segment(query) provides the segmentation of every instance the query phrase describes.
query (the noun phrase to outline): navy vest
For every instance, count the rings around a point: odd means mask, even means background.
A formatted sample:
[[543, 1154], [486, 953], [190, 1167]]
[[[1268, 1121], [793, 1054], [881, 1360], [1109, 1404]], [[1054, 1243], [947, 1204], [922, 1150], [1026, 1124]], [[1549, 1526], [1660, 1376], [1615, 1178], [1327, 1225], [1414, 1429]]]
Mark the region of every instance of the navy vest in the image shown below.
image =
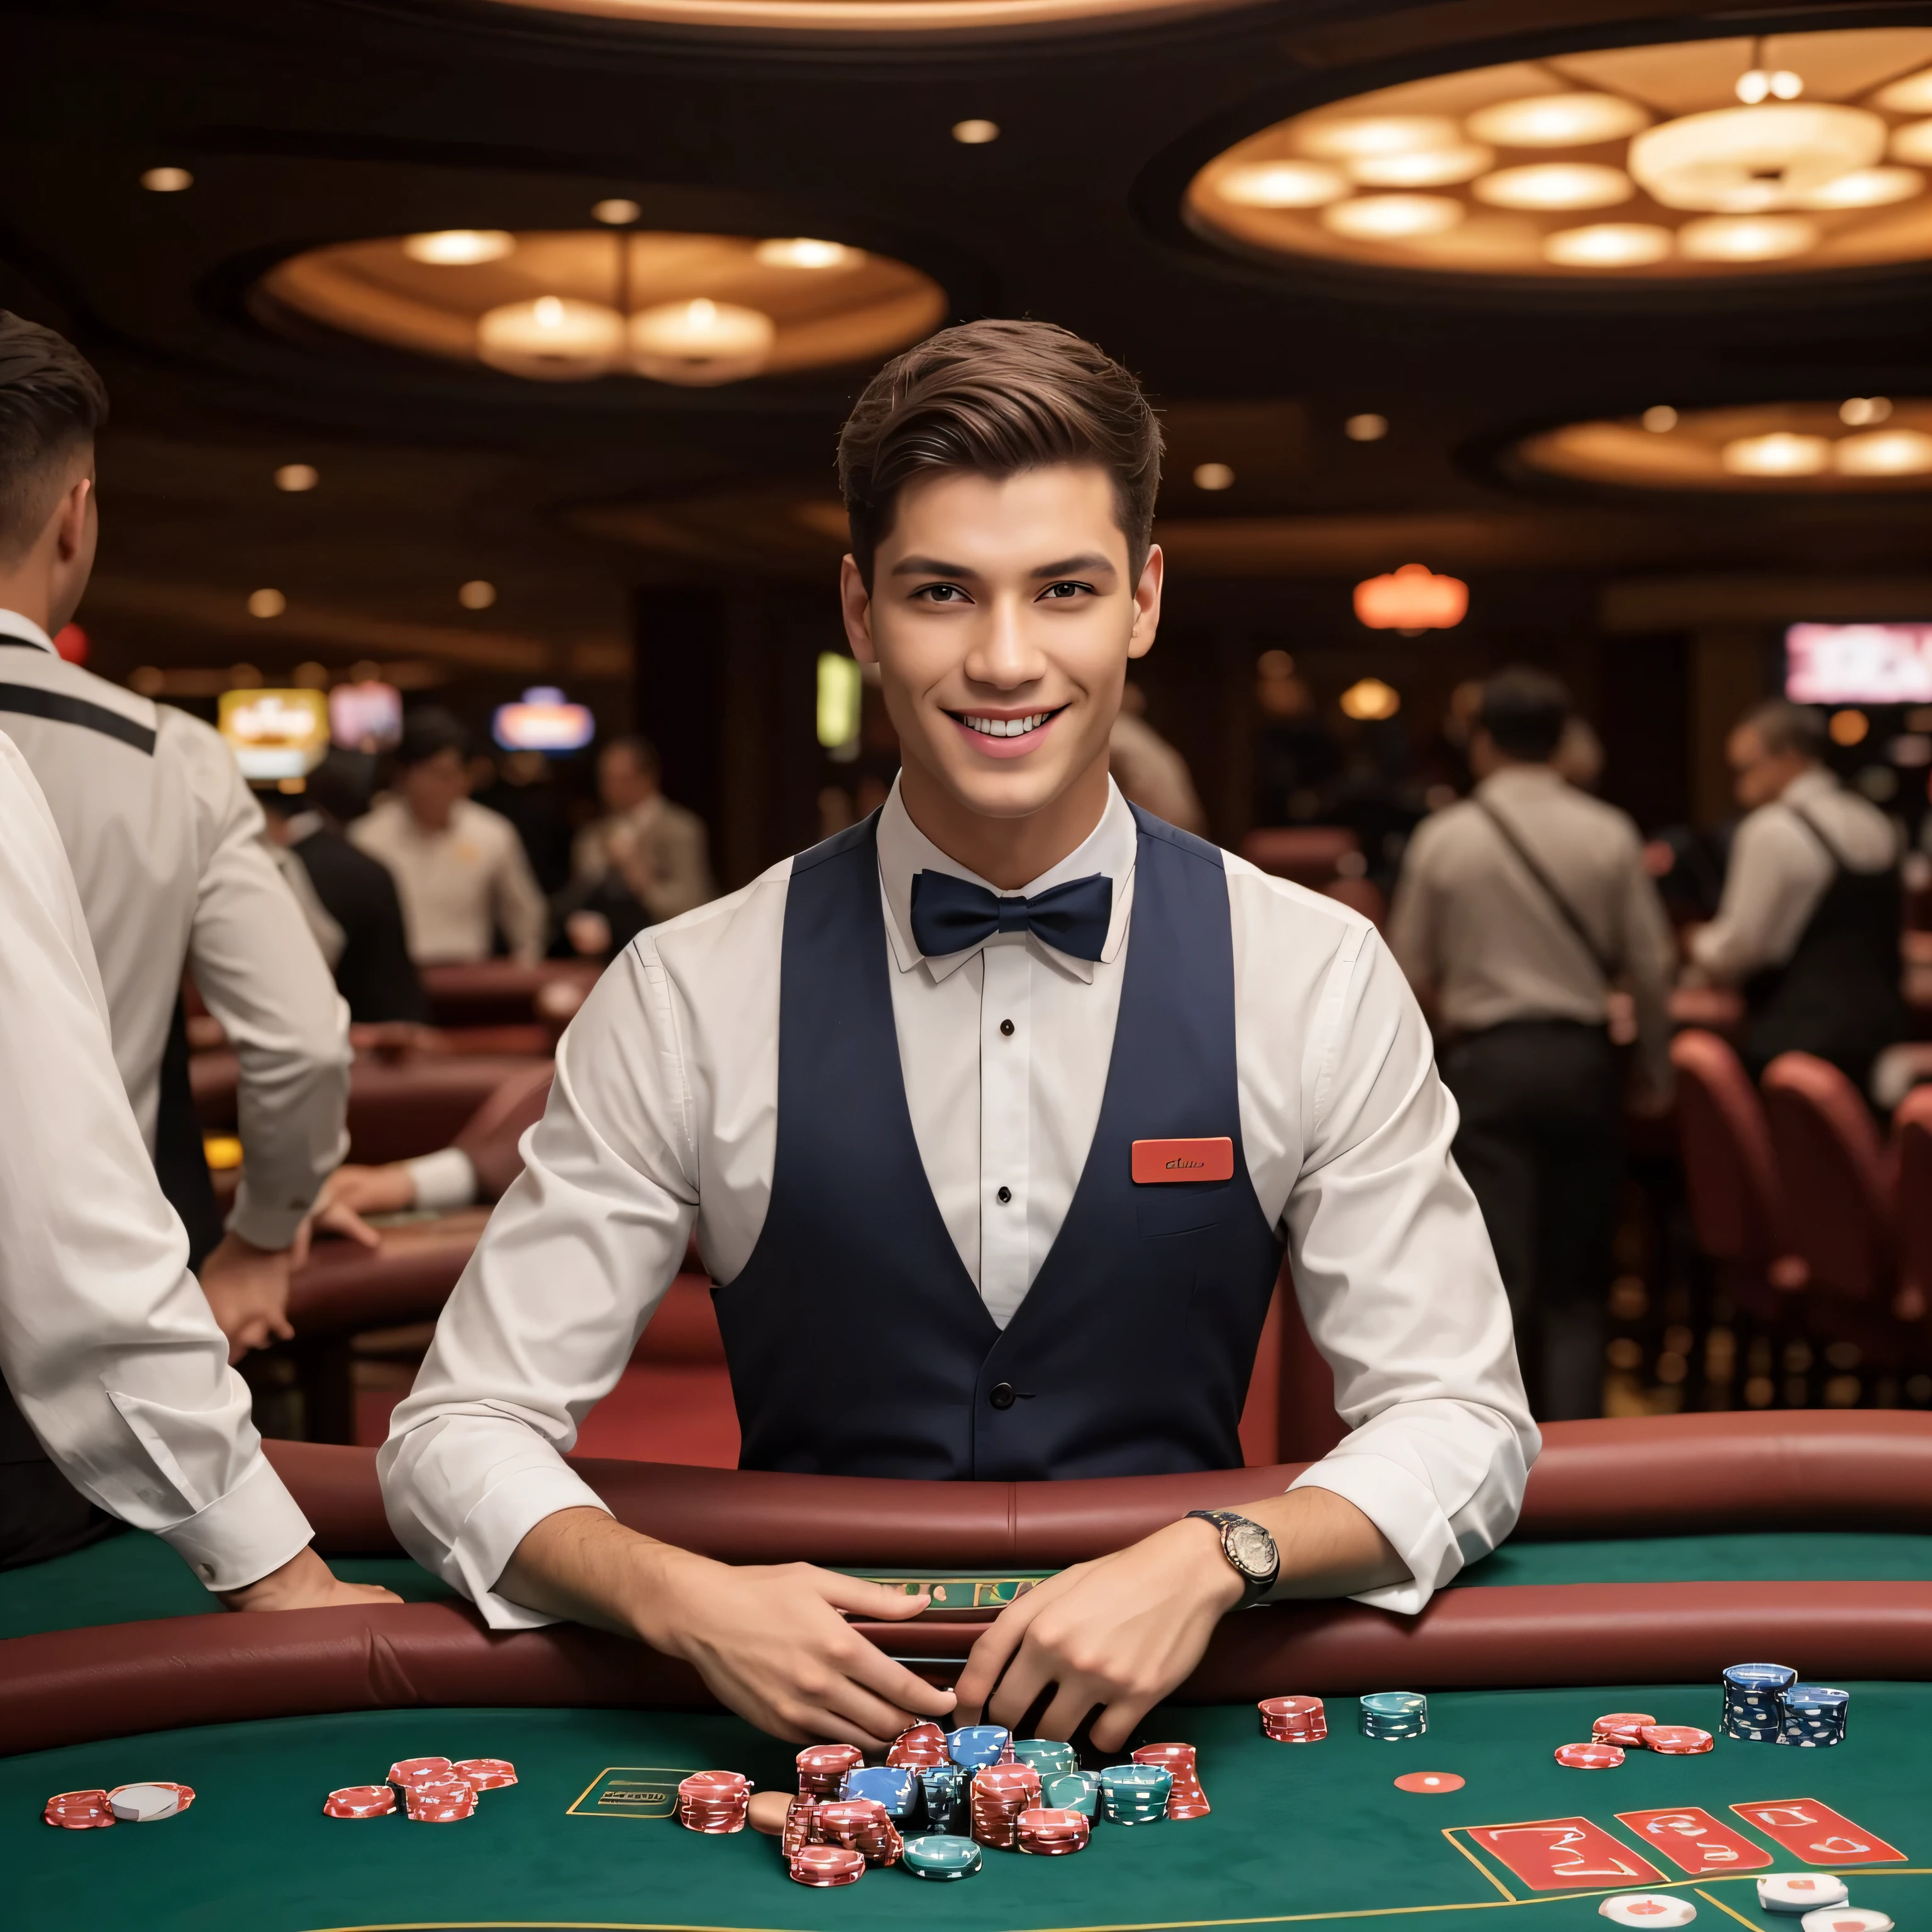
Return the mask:
[[[770, 1210], [752, 1257], [715, 1300], [740, 1418], [742, 1468], [901, 1478], [1046, 1480], [1239, 1467], [1238, 1425], [1282, 1252], [1254, 1195], [1243, 1151], [1237, 1088], [1232, 934], [1225, 872], [1218, 850], [1136, 809], [1138, 833], [1130, 933], [1113, 1052], [1095, 1136], [1061, 1232], [1007, 1328], [996, 1327], [958, 1254], [926, 1180], [905, 1099], [892, 1010], [873, 817], [794, 862], [783, 930], [776, 1162]], [[1130, 1148], [1134, 1139], [1226, 1136], [1234, 1142], [1234, 1178], [1224, 1183], [1132, 1184]]]

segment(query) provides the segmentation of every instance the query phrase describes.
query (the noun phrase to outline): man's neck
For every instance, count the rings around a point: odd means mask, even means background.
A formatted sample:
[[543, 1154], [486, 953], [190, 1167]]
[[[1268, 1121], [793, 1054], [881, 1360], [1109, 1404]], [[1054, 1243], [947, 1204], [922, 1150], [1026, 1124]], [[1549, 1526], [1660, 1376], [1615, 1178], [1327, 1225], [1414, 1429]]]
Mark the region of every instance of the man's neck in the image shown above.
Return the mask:
[[452, 806], [443, 811], [439, 818], [433, 818], [424, 814], [413, 805], [406, 802], [405, 808], [412, 824], [417, 830], [426, 836], [434, 836], [446, 832], [452, 828], [455, 807]]
[[1001, 890], [1015, 890], [1036, 879], [1078, 849], [1098, 826], [1108, 802], [1108, 762], [1104, 753], [1070, 784], [1037, 812], [1019, 818], [998, 818], [972, 811], [918, 765], [908, 760], [899, 775], [902, 800], [914, 826], [942, 853]]
[[33, 582], [24, 572], [11, 575], [0, 574], [0, 610], [9, 611], [28, 620], [51, 637], [55, 628], [46, 586]]

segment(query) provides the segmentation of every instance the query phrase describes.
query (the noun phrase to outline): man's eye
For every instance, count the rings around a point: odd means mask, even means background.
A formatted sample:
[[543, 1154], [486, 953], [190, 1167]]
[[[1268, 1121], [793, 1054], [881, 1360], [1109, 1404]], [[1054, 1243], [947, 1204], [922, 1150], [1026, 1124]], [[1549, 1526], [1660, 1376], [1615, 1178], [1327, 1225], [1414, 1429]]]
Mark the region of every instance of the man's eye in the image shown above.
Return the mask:
[[1047, 587], [1042, 593], [1042, 600], [1066, 600], [1090, 591], [1091, 586], [1082, 583], [1070, 580], [1054, 584]]
[[953, 584], [940, 584], [922, 586], [914, 593], [916, 597], [923, 598], [936, 603], [946, 603], [968, 601], [961, 587]]

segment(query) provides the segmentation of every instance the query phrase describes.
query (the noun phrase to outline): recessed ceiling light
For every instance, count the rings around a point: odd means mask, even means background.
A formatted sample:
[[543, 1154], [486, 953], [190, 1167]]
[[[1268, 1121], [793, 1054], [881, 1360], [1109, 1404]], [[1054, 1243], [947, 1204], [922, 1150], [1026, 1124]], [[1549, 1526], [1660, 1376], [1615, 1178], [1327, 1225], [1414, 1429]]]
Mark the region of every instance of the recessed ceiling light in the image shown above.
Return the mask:
[[1221, 462], [1207, 462], [1196, 466], [1192, 473], [1192, 479], [1197, 488], [1211, 492], [1222, 491], [1232, 487], [1236, 479], [1235, 472], [1229, 465]]
[[1900, 166], [1878, 166], [1849, 172], [1797, 197], [1798, 206], [1814, 210], [1852, 209], [1886, 206], [1911, 199], [1923, 190], [1924, 177], [1917, 170]]
[[280, 616], [286, 610], [287, 599], [278, 589], [264, 587], [252, 591], [247, 601], [247, 608], [250, 614], [260, 619], [269, 619]]
[[1579, 162], [1547, 162], [1510, 167], [1484, 176], [1474, 183], [1472, 191], [1478, 200], [1496, 207], [1534, 211], [1579, 209], [1615, 206], [1632, 197], [1634, 185], [1622, 169], [1599, 164]]
[[628, 330], [632, 364], [640, 374], [657, 380], [703, 386], [736, 380], [758, 373], [769, 356], [777, 334], [772, 317], [754, 308], [701, 298], [658, 304], [632, 317]]
[[1932, 164], [1932, 118], [1909, 123], [1892, 130], [1889, 150], [1894, 160], [1906, 163]]
[[1450, 148], [1465, 144], [1455, 122], [1440, 116], [1396, 116], [1338, 118], [1310, 122], [1298, 131], [1298, 143], [1304, 152], [1322, 158], [1352, 160], [1368, 157]]
[[1261, 208], [1301, 208], [1319, 206], [1341, 198], [1349, 192], [1348, 178], [1336, 167], [1311, 161], [1281, 160], [1243, 164], [1230, 168], [1216, 181], [1215, 190], [1221, 199], [1236, 205]]
[[1372, 676], [1360, 680], [1343, 692], [1338, 702], [1345, 715], [1352, 719], [1363, 722], [1382, 721], [1396, 715], [1401, 702], [1397, 691], [1382, 680]]
[[478, 316], [476, 325], [478, 355], [484, 363], [514, 374], [561, 380], [590, 380], [611, 369], [622, 356], [625, 319], [606, 304], [548, 295], [528, 302], [500, 305]]
[[1449, 196], [1391, 194], [1357, 197], [1329, 205], [1322, 211], [1321, 220], [1334, 232], [1358, 240], [1388, 240], [1427, 237], [1442, 233], [1460, 224], [1466, 214], [1462, 203]]
[[981, 118], [969, 118], [953, 124], [950, 131], [953, 140], [963, 145], [984, 145], [998, 140], [1001, 130], [998, 123], [990, 119]]
[[1833, 446], [1833, 465], [1842, 474], [1861, 476], [1886, 476], [1932, 473], [1932, 436], [1916, 429], [1901, 428], [1870, 431], [1840, 439]]
[[1646, 266], [1668, 258], [1676, 244], [1672, 230], [1658, 224], [1637, 223], [1605, 223], [1556, 231], [1544, 237], [1541, 250], [1545, 260], [1564, 267], [1620, 268]]
[[1569, 147], [1593, 145], [1628, 136], [1648, 124], [1649, 116], [1640, 105], [1616, 95], [1599, 92], [1574, 92], [1515, 99], [1492, 104], [1469, 116], [1465, 124], [1473, 137], [1500, 146], [1520, 147]]
[[1734, 87], [1737, 99], [1748, 105], [1756, 105], [1772, 98], [1786, 102], [1798, 98], [1804, 90], [1802, 77], [1790, 70], [1766, 70], [1754, 68], [1740, 76]]
[[495, 586], [487, 580], [470, 580], [460, 586], [457, 595], [459, 603], [466, 609], [477, 610], [490, 608], [496, 602], [498, 594]]
[[274, 472], [274, 484], [281, 491], [298, 494], [313, 490], [320, 482], [320, 472], [313, 465], [297, 463], [283, 465]]
[[1662, 206], [1686, 211], [1748, 214], [1782, 208], [1850, 171], [1870, 166], [1883, 157], [1887, 128], [1881, 116], [1866, 110], [1835, 104], [1807, 103], [1724, 109], [1690, 115], [1645, 130], [1630, 140], [1627, 158], [1630, 173]]
[[1648, 431], [1658, 434], [1667, 433], [1676, 427], [1678, 419], [1678, 412], [1672, 406], [1657, 404], [1646, 410], [1640, 418], [1642, 428]]
[[1708, 262], [1743, 262], [1788, 259], [1806, 252], [1815, 246], [1820, 237], [1816, 225], [1806, 218], [1789, 215], [1733, 216], [1718, 215], [1690, 221], [1677, 232], [1678, 249], [1687, 258]]
[[503, 230], [454, 230], [412, 234], [405, 238], [402, 244], [404, 254], [414, 261], [438, 266], [467, 266], [497, 260], [511, 254], [517, 246], [514, 236]]
[[806, 238], [769, 238], [758, 244], [754, 258], [763, 266], [812, 270], [829, 270], [855, 266], [862, 258], [861, 252], [836, 242]]
[[1840, 405], [1838, 413], [1840, 421], [1851, 427], [1862, 427], [1882, 422], [1891, 416], [1893, 406], [1889, 399], [1881, 396], [1847, 398]]
[[1733, 475], [1769, 477], [1799, 476], [1820, 474], [1832, 465], [1832, 440], [1825, 436], [1780, 431], [1735, 439], [1723, 445], [1719, 457], [1724, 470]]
[[593, 206], [591, 212], [594, 219], [605, 225], [622, 226], [635, 222], [642, 213], [639, 202], [627, 198], [613, 197], [600, 200]]
[[1494, 150], [1481, 144], [1466, 143], [1447, 148], [1360, 157], [1348, 163], [1348, 175], [1360, 185], [1387, 188], [1421, 188], [1455, 184], [1469, 180], [1493, 164]]
[[1932, 113], [1932, 68], [1891, 82], [1875, 97], [1876, 106], [1892, 112], [1913, 114]]
[[1390, 426], [1388, 420], [1385, 416], [1373, 412], [1365, 412], [1352, 416], [1346, 420], [1343, 427], [1344, 434], [1349, 440], [1358, 442], [1371, 442], [1381, 440], [1388, 434]]
[[140, 177], [140, 186], [150, 191], [164, 194], [182, 192], [192, 187], [194, 178], [189, 170], [178, 166], [165, 166], [148, 169]]

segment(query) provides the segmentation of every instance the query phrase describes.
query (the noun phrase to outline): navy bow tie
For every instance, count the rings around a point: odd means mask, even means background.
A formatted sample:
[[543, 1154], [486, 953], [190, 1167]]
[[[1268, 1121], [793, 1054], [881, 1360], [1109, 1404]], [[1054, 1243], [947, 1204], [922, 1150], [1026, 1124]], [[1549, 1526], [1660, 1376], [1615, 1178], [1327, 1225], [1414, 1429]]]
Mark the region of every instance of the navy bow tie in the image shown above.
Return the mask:
[[914, 874], [910, 914], [915, 941], [924, 955], [938, 958], [970, 950], [999, 932], [1030, 932], [1048, 946], [1071, 957], [1097, 962], [1102, 957], [1112, 916], [1112, 880], [1099, 873], [1049, 888], [1033, 897], [1004, 896], [958, 877], [928, 870]]

